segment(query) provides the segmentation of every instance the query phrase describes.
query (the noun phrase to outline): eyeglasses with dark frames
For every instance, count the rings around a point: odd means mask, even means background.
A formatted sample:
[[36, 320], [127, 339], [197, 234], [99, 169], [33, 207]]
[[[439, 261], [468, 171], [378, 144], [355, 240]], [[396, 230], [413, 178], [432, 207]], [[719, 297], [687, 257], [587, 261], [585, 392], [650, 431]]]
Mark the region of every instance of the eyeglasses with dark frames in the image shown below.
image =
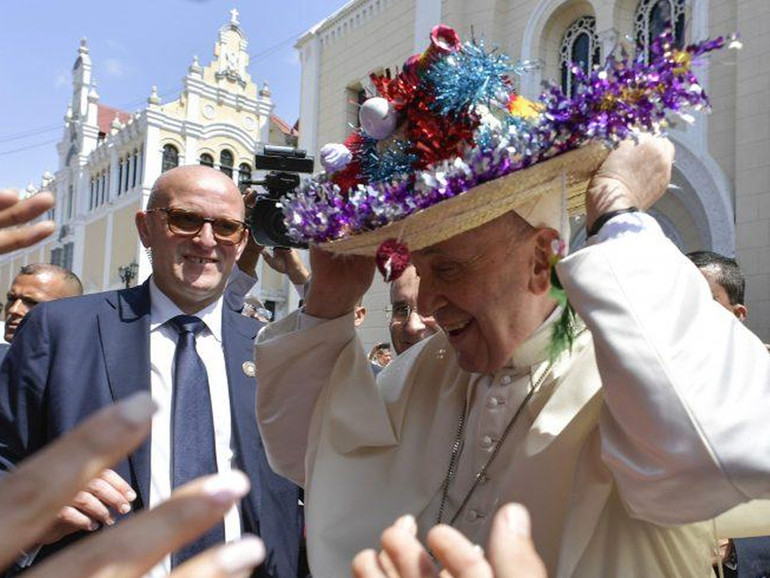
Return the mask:
[[161, 212], [165, 214], [168, 228], [173, 234], [183, 237], [194, 237], [199, 234], [205, 223], [210, 223], [214, 237], [220, 244], [233, 245], [239, 243], [242, 239], [247, 227], [246, 223], [235, 219], [205, 217], [195, 212], [183, 209], [165, 207], [148, 209], [146, 213]]
[[397, 302], [391, 307], [385, 308], [386, 317], [387, 315], [391, 320], [403, 322], [409, 319], [412, 313], [419, 314], [416, 307], [414, 308], [405, 302]]

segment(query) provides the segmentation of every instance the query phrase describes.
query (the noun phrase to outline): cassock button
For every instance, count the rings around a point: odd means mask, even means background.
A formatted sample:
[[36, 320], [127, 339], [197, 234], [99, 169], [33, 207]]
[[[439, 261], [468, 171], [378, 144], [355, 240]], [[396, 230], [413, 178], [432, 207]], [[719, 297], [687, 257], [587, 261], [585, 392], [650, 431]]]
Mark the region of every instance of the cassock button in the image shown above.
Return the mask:
[[245, 361], [242, 365], [242, 369], [244, 374], [248, 377], [252, 378], [256, 376], [256, 364], [252, 361]]

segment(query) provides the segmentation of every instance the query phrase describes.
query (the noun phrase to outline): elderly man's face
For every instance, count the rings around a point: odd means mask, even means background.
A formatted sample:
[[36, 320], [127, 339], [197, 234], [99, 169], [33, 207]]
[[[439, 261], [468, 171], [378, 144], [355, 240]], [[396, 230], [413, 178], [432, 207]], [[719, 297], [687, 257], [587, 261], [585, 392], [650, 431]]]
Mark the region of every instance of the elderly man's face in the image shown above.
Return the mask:
[[433, 317], [421, 315], [418, 309], [417, 303], [419, 280], [414, 267], [410, 265], [397, 280], [392, 282], [390, 292], [392, 313], [389, 326], [392, 343], [396, 354], [400, 354], [423, 339], [437, 332], [437, 326]]
[[[168, 215], [163, 211], [157, 210], [137, 213], [137, 227], [144, 246], [151, 249], [153, 277], [159, 288], [179, 307], [188, 314], [195, 313], [217, 299], [222, 293], [235, 263], [244, 248], [246, 240], [245, 234], [236, 244], [227, 244], [215, 238], [211, 222], [204, 223], [199, 233], [193, 236], [183, 236], [170, 231], [168, 224]], [[182, 209], [206, 218], [244, 220], [244, 205], [236, 185], [224, 174], [206, 167], [181, 167], [164, 174], [156, 187], [159, 193], [153, 208]]]
[[548, 297], [549, 273], [546, 248], [558, 233], [549, 229], [533, 229], [517, 216], [509, 213], [487, 224], [446, 241], [414, 253], [412, 259], [420, 279], [418, 307], [423, 314], [433, 314], [437, 323], [447, 334], [461, 368], [467, 371], [488, 373], [498, 371], [516, 350], [539, 326], [556, 304]]

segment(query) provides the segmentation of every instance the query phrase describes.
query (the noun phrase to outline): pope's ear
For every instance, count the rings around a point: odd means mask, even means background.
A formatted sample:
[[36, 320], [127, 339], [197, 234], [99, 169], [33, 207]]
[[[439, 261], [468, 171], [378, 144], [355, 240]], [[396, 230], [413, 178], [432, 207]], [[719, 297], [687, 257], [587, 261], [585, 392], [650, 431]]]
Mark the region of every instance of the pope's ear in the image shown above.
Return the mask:
[[539, 295], [547, 292], [550, 288], [551, 266], [549, 259], [553, 241], [559, 239], [559, 232], [550, 228], [540, 228], [535, 235], [534, 254], [532, 271], [533, 273], [530, 283], [530, 289], [534, 294]]

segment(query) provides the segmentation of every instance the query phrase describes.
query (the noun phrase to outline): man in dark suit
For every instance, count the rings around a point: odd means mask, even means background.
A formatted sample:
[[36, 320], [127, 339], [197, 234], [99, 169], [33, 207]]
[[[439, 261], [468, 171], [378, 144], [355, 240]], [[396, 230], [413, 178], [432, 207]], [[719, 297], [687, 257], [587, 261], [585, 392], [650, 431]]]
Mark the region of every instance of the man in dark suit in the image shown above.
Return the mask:
[[188, 165], [164, 173], [155, 184], [146, 209], [137, 213], [136, 223], [142, 243], [151, 251], [153, 276], [140, 287], [41, 304], [31, 312], [18, 334], [0, 373], [0, 469], [7, 471], [22, 459], [70, 429], [94, 411], [140, 390], [150, 391], [159, 406], [149, 440], [113, 471], [107, 471], [60, 513], [56, 526], [48, 533], [37, 559], [127, 512], [135, 498], [134, 508], [152, 507], [167, 498], [173, 488], [197, 476], [241, 468], [251, 479], [251, 490], [239, 508], [232, 509], [217, 528], [163, 562], [151, 574], [160, 576], [207, 546], [251, 532], [261, 536], [269, 552], [259, 576], [295, 576], [298, 572], [302, 525], [298, 488], [270, 470], [256, 424], [252, 342], [262, 324], [235, 312], [222, 297], [227, 280], [246, 243], [243, 203], [234, 182], [222, 173], [206, 167]]
[[81, 282], [76, 275], [67, 269], [55, 265], [43, 263], [36, 263], [23, 266], [13, 280], [6, 296], [6, 302], [3, 308], [5, 315], [4, 338], [7, 343], [0, 344], [0, 363], [4, 359], [17, 329], [30, 310], [37, 304], [63, 298], [82, 295], [83, 289]]

